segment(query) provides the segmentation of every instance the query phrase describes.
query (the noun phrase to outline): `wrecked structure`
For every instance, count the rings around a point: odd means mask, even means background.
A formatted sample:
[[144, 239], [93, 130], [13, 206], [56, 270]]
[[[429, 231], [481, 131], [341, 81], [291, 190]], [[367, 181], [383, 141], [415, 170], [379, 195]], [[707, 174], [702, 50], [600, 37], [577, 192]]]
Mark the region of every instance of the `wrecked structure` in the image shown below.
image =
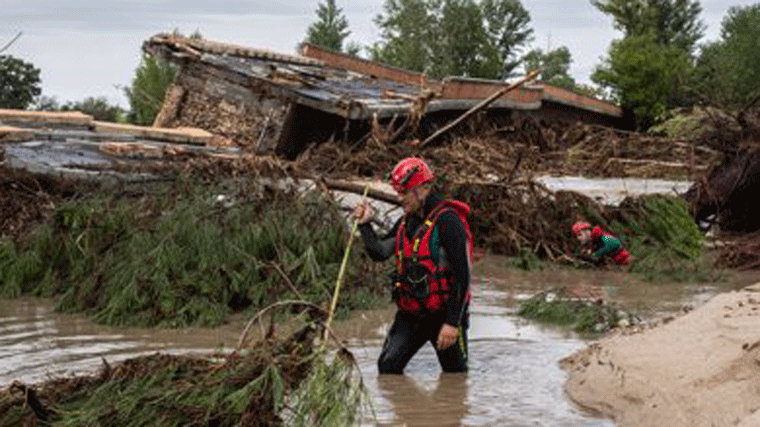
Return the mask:
[[[168, 34], [158, 34], [143, 42], [144, 51], [178, 65], [179, 70], [154, 125], [161, 127], [189, 126], [201, 128], [226, 137], [258, 153], [273, 151], [287, 159], [294, 159], [310, 144], [333, 140], [354, 144], [364, 142], [380, 128], [393, 138], [398, 138], [403, 132], [423, 139], [509, 84], [501, 81], [453, 77], [438, 81], [430, 79], [424, 74], [400, 69], [307, 44], [302, 45], [302, 55], [290, 55]], [[620, 108], [612, 104], [544, 84], [530, 84], [505, 93], [484, 109], [484, 119], [500, 127], [526, 118], [542, 121], [583, 122], [617, 128], [625, 127], [625, 118]]]

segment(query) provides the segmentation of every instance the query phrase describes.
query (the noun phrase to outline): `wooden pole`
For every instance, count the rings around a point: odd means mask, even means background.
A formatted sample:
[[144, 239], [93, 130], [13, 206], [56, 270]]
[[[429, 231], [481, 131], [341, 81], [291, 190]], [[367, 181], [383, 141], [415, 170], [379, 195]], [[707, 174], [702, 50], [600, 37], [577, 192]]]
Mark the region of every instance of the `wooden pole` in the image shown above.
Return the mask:
[[[323, 348], [326, 343], [328, 334], [336, 306], [346, 268], [349, 255], [357, 228], [359, 220], [355, 219], [351, 230], [340, 268], [328, 316], [326, 323], [325, 333], [323, 343]], [[362, 200], [363, 203], [366, 198], [370, 185], [368, 182], [365, 188]]]
[[452, 128], [476, 112], [486, 107], [506, 93], [519, 87], [523, 84], [533, 79], [543, 71], [541, 68], [533, 71], [516, 82], [496, 92], [476, 105], [456, 119], [434, 133], [419, 144], [418, 147], [422, 148], [442, 134], [449, 131]]

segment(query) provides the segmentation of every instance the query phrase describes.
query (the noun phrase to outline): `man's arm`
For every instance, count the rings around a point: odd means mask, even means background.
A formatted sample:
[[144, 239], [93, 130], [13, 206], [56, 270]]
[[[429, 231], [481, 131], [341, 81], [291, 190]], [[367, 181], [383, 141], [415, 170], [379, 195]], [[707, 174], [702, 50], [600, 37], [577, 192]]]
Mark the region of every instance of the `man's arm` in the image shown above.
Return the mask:
[[452, 279], [450, 295], [446, 308], [446, 323], [455, 326], [459, 326], [464, 318], [466, 306], [466, 296], [470, 282], [470, 258], [468, 252], [466, 230], [464, 225], [457, 214], [450, 210], [441, 214], [437, 221], [437, 225], [439, 229], [440, 243], [445, 252]]
[[601, 257], [612, 252], [621, 247], [620, 241], [616, 238], [612, 236], [608, 235], [604, 235], [601, 237], [602, 241], [602, 247], [593, 253], [592, 256], [597, 257]]
[[382, 237], [378, 237], [370, 223], [359, 224], [358, 227], [367, 253], [373, 261], [383, 261], [394, 255], [395, 251], [395, 237], [400, 225], [400, 218], [388, 233]]

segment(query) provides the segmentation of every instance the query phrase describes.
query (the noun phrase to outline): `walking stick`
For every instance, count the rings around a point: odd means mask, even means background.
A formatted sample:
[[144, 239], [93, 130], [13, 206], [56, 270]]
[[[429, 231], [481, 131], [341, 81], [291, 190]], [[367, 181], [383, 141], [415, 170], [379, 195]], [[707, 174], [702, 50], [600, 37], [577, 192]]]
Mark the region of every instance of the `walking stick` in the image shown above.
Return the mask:
[[[329, 312], [324, 335], [323, 348], [326, 343], [328, 334], [336, 306], [338, 297], [345, 272], [349, 255], [358, 225], [358, 218], [354, 220], [354, 221], [342, 262], [339, 272], [332, 300]], [[368, 183], [365, 187], [362, 199], [363, 204], [369, 191], [370, 184]]]

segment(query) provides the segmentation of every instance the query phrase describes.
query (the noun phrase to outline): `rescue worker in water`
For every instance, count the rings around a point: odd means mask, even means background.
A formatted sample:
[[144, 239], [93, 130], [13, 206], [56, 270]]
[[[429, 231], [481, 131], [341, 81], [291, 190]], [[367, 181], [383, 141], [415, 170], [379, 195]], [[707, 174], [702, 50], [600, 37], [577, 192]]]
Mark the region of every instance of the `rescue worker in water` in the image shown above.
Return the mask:
[[470, 209], [468, 205], [458, 201], [446, 200], [431, 188], [434, 176], [428, 165], [422, 159], [411, 157], [400, 161], [391, 172], [390, 183], [396, 191], [403, 206], [403, 214], [388, 233], [381, 237], [377, 235], [369, 222], [373, 214], [371, 206], [365, 202], [356, 206], [353, 213], [359, 224], [359, 228], [367, 253], [373, 260], [382, 261], [395, 255], [395, 269], [392, 275], [393, 297], [397, 305], [396, 315], [383, 345], [378, 361], [379, 373], [401, 374], [409, 361], [427, 341], [434, 346], [442, 370], [446, 372], [467, 372], [467, 338], [470, 273], [473, 251], [472, 237], [467, 219]]
[[616, 237], [610, 233], [603, 231], [600, 226], [591, 227], [588, 222], [579, 221], [572, 225], [572, 233], [583, 246], [590, 245], [589, 253], [581, 254], [581, 258], [596, 265], [601, 265], [605, 263], [607, 259], [611, 259], [616, 265], [626, 265], [630, 263], [631, 254], [623, 248], [621, 241]]

